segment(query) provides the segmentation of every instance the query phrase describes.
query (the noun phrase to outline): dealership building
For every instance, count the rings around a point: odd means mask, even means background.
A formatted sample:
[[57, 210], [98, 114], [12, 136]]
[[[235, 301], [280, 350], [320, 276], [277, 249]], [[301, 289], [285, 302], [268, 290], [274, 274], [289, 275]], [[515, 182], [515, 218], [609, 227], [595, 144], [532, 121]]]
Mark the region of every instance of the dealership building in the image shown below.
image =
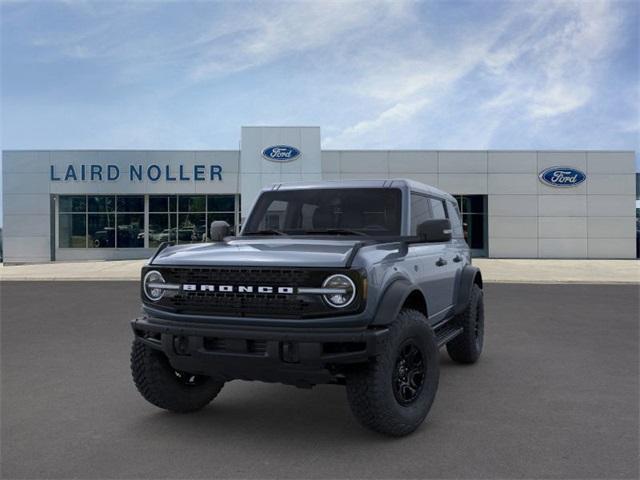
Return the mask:
[[3, 151], [3, 246], [5, 263], [146, 258], [164, 241], [187, 243], [204, 241], [210, 222], [224, 219], [237, 230], [261, 188], [274, 184], [305, 181], [408, 178], [441, 188], [455, 196], [468, 231], [468, 240], [476, 256], [499, 258], [636, 258], [636, 194], [635, 151], [503, 151], [367, 150], [322, 150], [320, 127], [266, 127], [242, 127], [239, 150], [38, 150]]

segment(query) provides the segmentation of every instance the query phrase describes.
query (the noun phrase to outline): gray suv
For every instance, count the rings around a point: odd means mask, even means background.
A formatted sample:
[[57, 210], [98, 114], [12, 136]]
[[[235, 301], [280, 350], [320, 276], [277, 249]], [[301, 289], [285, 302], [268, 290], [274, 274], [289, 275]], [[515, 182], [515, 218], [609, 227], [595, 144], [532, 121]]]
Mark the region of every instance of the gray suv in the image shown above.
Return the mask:
[[261, 192], [238, 237], [230, 236], [226, 222], [213, 222], [209, 232], [212, 243], [177, 245], [163, 244], [142, 270], [141, 294], [144, 314], [131, 322], [135, 337], [130, 360], [134, 381], [142, 396], [157, 407], [176, 412], [191, 412], [202, 408], [218, 395], [225, 382], [236, 379], [278, 382], [307, 388], [326, 383], [345, 385], [353, 413], [362, 424], [378, 432], [397, 436], [409, 434], [423, 422], [434, 400], [439, 380], [439, 348], [445, 346], [454, 362], [476, 363], [483, 347], [483, 288], [480, 270], [472, 265], [456, 201], [451, 195], [427, 185], [402, 179], [394, 180], [277, 184]]

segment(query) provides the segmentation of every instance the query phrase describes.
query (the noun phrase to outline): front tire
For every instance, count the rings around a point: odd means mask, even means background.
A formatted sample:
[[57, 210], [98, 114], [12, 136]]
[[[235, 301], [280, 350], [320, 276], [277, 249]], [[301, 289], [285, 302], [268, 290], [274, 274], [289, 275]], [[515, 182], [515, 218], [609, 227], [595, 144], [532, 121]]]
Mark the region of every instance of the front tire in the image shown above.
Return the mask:
[[131, 369], [134, 382], [138, 390], [146, 400], [157, 407], [178, 413], [185, 413], [192, 412], [202, 409], [216, 397], [224, 385], [224, 381], [205, 376], [176, 371], [170, 364], [166, 356], [161, 352], [150, 347], [139, 341], [134, 340], [131, 355]]
[[352, 412], [362, 425], [377, 432], [393, 436], [402, 436], [410, 434], [422, 424], [432, 405], [438, 387], [439, 375], [438, 349], [435, 336], [424, 315], [413, 309], [403, 309], [390, 327], [384, 350], [376, 359], [350, 373], [346, 378], [347, 395]]
[[459, 363], [470, 364], [477, 362], [482, 352], [484, 340], [484, 314], [483, 291], [478, 285], [474, 283], [471, 290], [469, 302], [466, 308], [455, 320], [456, 324], [463, 327], [463, 332], [447, 344], [447, 350], [451, 359]]

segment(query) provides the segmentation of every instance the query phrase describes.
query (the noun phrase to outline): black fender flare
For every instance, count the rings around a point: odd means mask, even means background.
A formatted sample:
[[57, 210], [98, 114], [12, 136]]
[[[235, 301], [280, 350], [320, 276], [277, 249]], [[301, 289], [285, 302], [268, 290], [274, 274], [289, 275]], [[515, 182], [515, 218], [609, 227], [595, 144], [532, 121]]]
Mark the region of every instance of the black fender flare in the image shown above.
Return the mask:
[[378, 304], [377, 310], [373, 320], [372, 325], [388, 325], [394, 321], [399, 313], [405, 301], [410, 294], [417, 289], [411, 282], [404, 278], [397, 278], [391, 282], [389, 286], [385, 290]]
[[462, 313], [466, 308], [469, 302], [470, 294], [473, 284], [478, 284], [482, 289], [483, 287], [482, 276], [479, 268], [472, 265], [468, 265], [463, 268], [460, 276], [460, 280], [458, 285], [458, 289], [455, 310], [455, 315]]

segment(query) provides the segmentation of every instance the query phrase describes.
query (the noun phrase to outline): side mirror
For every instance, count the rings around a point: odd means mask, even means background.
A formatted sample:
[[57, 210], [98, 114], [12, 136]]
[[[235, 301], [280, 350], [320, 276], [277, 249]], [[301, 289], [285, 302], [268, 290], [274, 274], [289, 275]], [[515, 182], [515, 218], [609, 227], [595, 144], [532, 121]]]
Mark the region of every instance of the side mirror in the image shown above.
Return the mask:
[[210, 230], [209, 235], [212, 241], [216, 242], [220, 242], [227, 236], [229, 236], [230, 232], [230, 225], [225, 221], [213, 221], [210, 226]]
[[432, 220], [427, 220], [418, 225], [417, 230], [417, 236], [424, 242], [447, 242], [451, 240], [452, 233], [450, 220], [446, 219], [430, 219]]

